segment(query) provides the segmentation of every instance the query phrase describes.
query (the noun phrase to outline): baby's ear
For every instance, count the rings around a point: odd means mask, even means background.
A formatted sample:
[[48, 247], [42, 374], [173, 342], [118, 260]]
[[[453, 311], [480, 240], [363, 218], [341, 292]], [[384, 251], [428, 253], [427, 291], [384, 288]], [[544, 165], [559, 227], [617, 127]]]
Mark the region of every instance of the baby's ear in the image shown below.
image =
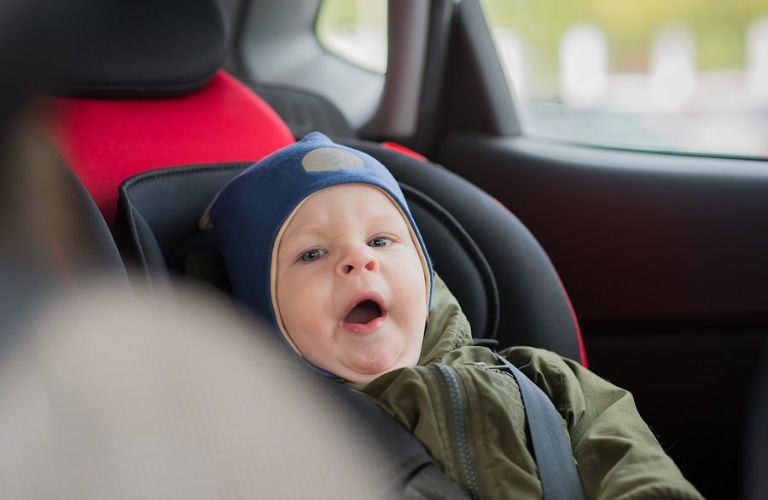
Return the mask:
[[206, 231], [212, 229], [213, 225], [210, 215], [210, 211], [212, 207], [217, 200], [221, 192], [220, 190], [213, 198], [204, 211], [199, 219], [198, 224], [199, 229]]

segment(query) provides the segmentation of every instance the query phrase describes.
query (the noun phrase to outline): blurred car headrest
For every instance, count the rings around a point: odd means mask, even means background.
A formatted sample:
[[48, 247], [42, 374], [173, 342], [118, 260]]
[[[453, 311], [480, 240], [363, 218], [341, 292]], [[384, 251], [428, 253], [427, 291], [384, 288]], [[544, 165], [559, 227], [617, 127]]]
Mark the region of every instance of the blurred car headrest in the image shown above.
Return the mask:
[[155, 97], [187, 94], [202, 87], [214, 76], [225, 54], [226, 38], [223, 18], [214, 0], [114, 0], [107, 2], [96, 0], [80, 1], [72, 3], [78, 19], [66, 33], [66, 42], [57, 47], [49, 87], [52, 92], [63, 95], [91, 97]]

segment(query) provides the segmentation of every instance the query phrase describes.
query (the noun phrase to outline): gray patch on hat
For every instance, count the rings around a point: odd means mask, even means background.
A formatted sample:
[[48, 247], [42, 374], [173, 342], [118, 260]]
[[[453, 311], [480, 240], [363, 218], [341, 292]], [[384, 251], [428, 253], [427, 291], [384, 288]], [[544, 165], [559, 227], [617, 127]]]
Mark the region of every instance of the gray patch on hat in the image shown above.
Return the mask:
[[332, 171], [356, 169], [357, 170], [362, 169], [363, 165], [363, 159], [352, 153], [336, 148], [319, 148], [312, 151], [305, 155], [302, 160], [302, 167], [308, 172]]

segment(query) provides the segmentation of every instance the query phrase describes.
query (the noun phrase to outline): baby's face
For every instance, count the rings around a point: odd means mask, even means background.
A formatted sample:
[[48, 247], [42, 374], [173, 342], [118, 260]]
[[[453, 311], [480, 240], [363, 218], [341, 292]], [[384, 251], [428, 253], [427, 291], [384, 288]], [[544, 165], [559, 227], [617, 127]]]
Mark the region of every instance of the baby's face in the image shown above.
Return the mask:
[[422, 264], [405, 220], [393, 202], [380, 189], [364, 184], [342, 184], [323, 189], [307, 199], [296, 212], [285, 229], [277, 251], [275, 297], [284, 327], [293, 343], [303, 356], [317, 366], [353, 382], [367, 382], [388, 371], [416, 364], [420, 354], [427, 311], [426, 283]]

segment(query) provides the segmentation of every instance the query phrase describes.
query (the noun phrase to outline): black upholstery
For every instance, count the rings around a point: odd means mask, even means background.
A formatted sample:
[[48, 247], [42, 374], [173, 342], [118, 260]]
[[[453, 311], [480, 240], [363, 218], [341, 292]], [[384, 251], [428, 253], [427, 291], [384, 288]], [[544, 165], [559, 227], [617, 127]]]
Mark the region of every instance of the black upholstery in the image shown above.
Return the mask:
[[127, 280], [124, 264], [111, 233], [101, 213], [89, 193], [73, 172], [62, 164], [57, 163], [55, 167], [57, 184], [63, 193], [62, 197], [67, 204], [59, 208], [69, 215], [77, 223], [69, 228], [67, 236], [73, 240], [69, 246], [62, 245], [60, 249], [67, 261], [71, 272], [84, 275], [88, 273], [97, 274], [109, 274], [114, 279]]
[[[120, 187], [118, 215], [116, 229], [124, 253], [143, 271], [150, 282], [164, 280], [170, 273], [179, 275], [186, 274], [186, 266], [190, 254], [208, 254], [213, 266], [218, 256], [207, 242], [207, 234], [198, 229], [199, 218], [218, 190], [235, 175], [251, 164], [249, 162], [181, 167], [149, 171], [126, 180]], [[211, 281], [220, 281], [213, 277]]]
[[73, 3], [73, 7], [80, 22], [68, 34], [67, 43], [57, 48], [58, 52], [52, 59], [53, 69], [50, 86], [52, 91], [67, 95], [95, 97], [153, 97], [184, 94], [200, 88], [212, 78], [224, 57], [226, 46], [226, 37], [222, 16], [214, 0], [87, 0]]
[[[421, 162], [401, 154], [383, 149], [374, 144], [355, 141], [353, 145], [377, 157], [391, 170], [401, 185], [430, 252], [435, 268], [457, 297], [469, 319], [475, 337], [497, 338], [501, 345], [534, 345], [550, 349], [573, 359], [581, 360], [577, 329], [566, 298], [548, 258], [533, 237], [515, 217], [489, 196], [463, 179], [433, 164]], [[128, 180], [120, 188], [120, 218], [139, 264], [150, 281], [164, 279], [169, 271], [176, 274], [189, 274], [226, 287], [225, 272], [218, 256], [206, 233], [197, 229], [198, 219], [219, 188], [248, 164], [224, 164], [192, 166], [147, 172]]]
[[295, 137], [299, 139], [314, 131], [320, 131], [334, 139], [352, 138], [357, 137], [351, 125], [337, 108], [330, 101], [316, 93], [301, 89], [275, 85], [268, 85], [243, 79], [242, 81], [268, 103], [280, 116], [285, 122]]
[[753, 382], [752, 398], [747, 405], [749, 409], [746, 420], [744, 468], [744, 500], [760, 500], [768, 498], [768, 477], [765, 473], [766, 463], [768, 459], [768, 342], [763, 347], [760, 365], [756, 372], [756, 376]]

